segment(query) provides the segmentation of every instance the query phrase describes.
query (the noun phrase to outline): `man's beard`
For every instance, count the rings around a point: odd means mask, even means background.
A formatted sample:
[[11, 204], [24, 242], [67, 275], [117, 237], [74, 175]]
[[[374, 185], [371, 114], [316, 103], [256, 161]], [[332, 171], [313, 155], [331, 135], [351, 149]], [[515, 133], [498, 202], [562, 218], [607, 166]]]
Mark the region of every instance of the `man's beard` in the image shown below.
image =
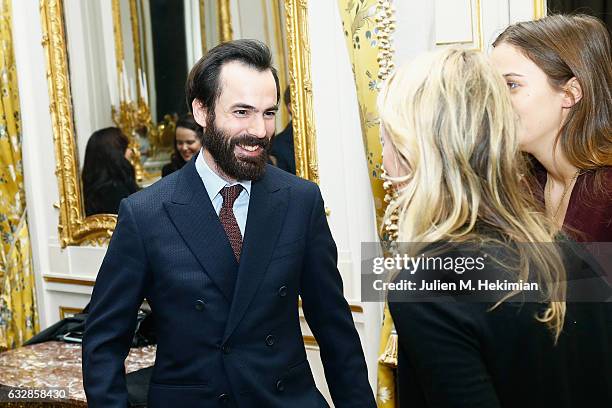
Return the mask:
[[[248, 134], [244, 134], [239, 136], [231, 137], [221, 129], [217, 128], [214, 123], [214, 118], [209, 117], [209, 122], [204, 130], [203, 139], [203, 144], [206, 150], [210, 153], [219, 169], [229, 177], [236, 180], [258, 180], [264, 175], [270, 146], [270, 139], [266, 138], [262, 139]], [[256, 157], [237, 157], [234, 152], [235, 148], [238, 144], [249, 146], [260, 146], [264, 151]]]

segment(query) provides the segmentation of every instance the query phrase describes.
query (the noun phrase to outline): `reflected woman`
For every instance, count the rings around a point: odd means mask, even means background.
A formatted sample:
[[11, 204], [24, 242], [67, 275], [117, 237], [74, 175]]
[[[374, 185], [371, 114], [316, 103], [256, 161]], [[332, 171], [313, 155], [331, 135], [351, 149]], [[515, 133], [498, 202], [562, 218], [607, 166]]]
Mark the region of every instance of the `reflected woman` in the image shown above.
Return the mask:
[[532, 156], [540, 188], [540, 197], [545, 204], [546, 213], [561, 227], [578, 241], [612, 242], [612, 61], [610, 36], [605, 26], [597, 18], [585, 15], [554, 15], [535, 21], [523, 22], [510, 26], [496, 39], [491, 56], [493, 63], [504, 77], [510, 90], [512, 102], [519, 119], [519, 140], [521, 150]]
[[[421, 243], [423, 249], [443, 242], [466, 243], [495, 243], [500, 250], [497, 254], [505, 263], [487, 262], [483, 274], [489, 278], [502, 275], [509, 281], [539, 282], [538, 303], [521, 301], [527, 294], [519, 288], [482, 303], [475, 298], [448, 298], [444, 301], [416, 302], [407, 301], [412, 294], [389, 293], [389, 307], [398, 335], [398, 385], [400, 406], [413, 408], [480, 407], [561, 407], [612, 406], [612, 362], [603, 360], [612, 355], [612, 303], [570, 303], [567, 280], [582, 272], [597, 281], [597, 287], [606, 283], [583, 258], [567, 257], [555, 242], [557, 229], [542, 212], [532, 211], [537, 202], [528, 186], [527, 164], [519, 150], [512, 105], [504, 81], [481, 53], [469, 50], [447, 49], [420, 58], [394, 73], [380, 92], [379, 106], [383, 135], [383, 164], [397, 190], [397, 197], [387, 208], [386, 220], [397, 220], [398, 242]], [[400, 272], [396, 279], [418, 276], [427, 279], [431, 271], [418, 269]], [[449, 271], [444, 278], [471, 277]], [[602, 299], [612, 296], [608, 286]]]
[[176, 126], [174, 151], [171, 157], [171, 162], [165, 165], [162, 169], [162, 178], [180, 169], [191, 159], [193, 155], [198, 153], [202, 146], [202, 139], [201, 132], [198, 125], [191, 114], [186, 114], [178, 119]]
[[134, 169], [129, 160], [133, 152], [128, 146], [129, 142], [126, 136], [117, 127], [108, 127], [94, 132], [89, 139], [86, 148], [82, 176], [86, 216], [97, 214], [117, 214], [120, 201], [124, 198], [137, 191], [139, 188], [136, 182]]

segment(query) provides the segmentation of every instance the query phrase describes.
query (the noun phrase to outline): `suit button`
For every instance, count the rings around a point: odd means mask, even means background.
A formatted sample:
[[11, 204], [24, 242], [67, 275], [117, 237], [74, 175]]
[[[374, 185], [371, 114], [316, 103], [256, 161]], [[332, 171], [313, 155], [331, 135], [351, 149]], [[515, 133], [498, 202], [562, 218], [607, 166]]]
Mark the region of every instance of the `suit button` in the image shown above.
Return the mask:
[[229, 395], [227, 394], [220, 394], [218, 398], [219, 402], [223, 404], [227, 404], [229, 401]]
[[224, 354], [229, 354], [231, 350], [230, 351], [230, 346], [228, 344], [224, 344], [221, 349]]
[[287, 294], [287, 287], [285, 286], [281, 286], [278, 291], [278, 295], [281, 297], [285, 297]]
[[283, 392], [284, 390], [284, 384], [282, 380], [278, 380], [280, 381], [277, 381], [276, 385], [277, 389], [279, 392]]
[[195, 303], [195, 309], [198, 311], [202, 311], [204, 309], [205, 305], [204, 301], [200, 300], [197, 300]]
[[265, 340], [266, 344], [269, 346], [273, 346], [275, 342], [275, 337], [272, 335], [268, 335]]

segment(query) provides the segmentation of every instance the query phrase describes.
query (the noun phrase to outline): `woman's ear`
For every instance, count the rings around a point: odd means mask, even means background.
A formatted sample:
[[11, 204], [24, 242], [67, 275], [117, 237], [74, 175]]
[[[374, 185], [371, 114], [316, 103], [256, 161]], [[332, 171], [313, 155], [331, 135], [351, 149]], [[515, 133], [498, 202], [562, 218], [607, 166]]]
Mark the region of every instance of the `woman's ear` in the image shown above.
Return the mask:
[[562, 106], [564, 108], [571, 108], [582, 99], [582, 90], [580, 84], [576, 78], [573, 77], [569, 80], [568, 80], [564, 87], [565, 95]]

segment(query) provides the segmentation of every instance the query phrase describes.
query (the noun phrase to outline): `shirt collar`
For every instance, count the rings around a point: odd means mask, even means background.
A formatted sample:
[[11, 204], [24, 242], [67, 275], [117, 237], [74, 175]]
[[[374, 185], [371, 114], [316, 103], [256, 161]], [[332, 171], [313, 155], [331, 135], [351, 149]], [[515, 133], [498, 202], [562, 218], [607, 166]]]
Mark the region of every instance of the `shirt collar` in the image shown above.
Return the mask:
[[250, 197], [251, 183], [253, 183], [249, 180], [230, 183], [222, 178], [210, 168], [204, 159], [203, 149], [202, 147], [196, 161], [195, 165], [198, 173], [202, 180], [211, 201], [211, 203], [224, 187], [240, 184]]

